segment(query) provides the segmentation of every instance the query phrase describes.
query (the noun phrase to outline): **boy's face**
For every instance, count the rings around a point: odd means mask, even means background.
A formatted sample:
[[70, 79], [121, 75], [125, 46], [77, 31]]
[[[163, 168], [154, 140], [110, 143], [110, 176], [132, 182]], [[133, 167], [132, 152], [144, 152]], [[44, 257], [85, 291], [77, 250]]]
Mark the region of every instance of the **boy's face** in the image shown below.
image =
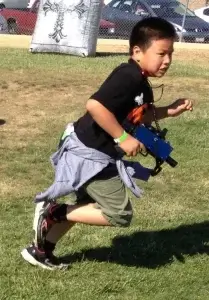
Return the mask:
[[173, 48], [174, 40], [172, 39], [162, 39], [158, 40], [154, 40], [152, 41], [150, 47], [143, 51], [139, 48], [141, 47], [135, 46], [133, 49], [133, 53], [132, 58], [136, 61], [137, 61], [140, 66], [142, 69], [148, 76], [153, 77], [160, 77], [164, 76], [164, 75], [169, 68], [170, 65], [172, 61], [172, 54], [174, 50]]

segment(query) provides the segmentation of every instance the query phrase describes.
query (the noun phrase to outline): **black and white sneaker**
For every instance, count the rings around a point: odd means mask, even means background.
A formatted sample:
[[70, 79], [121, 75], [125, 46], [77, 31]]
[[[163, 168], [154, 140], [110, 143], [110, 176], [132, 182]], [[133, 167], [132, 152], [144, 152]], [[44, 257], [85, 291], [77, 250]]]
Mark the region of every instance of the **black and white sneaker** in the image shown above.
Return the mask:
[[43, 207], [39, 210], [39, 215], [37, 219], [36, 224], [34, 221], [34, 229], [36, 225], [35, 233], [36, 231], [35, 238], [35, 246], [39, 247], [38, 248], [38, 249], [45, 250], [46, 240], [47, 234], [48, 234], [50, 230], [56, 222], [57, 221], [51, 218], [53, 210], [57, 208], [58, 204], [54, 203], [45, 203]]
[[24, 260], [31, 264], [35, 266], [38, 266], [44, 269], [53, 270], [64, 270], [68, 268], [69, 266], [69, 264], [65, 264], [61, 263], [59, 259], [51, 253], [48, 253], [41, 251], [36, 247], [33, 244], [28, 247], [23, 249], [21, 252], [21, 254]]
[[38, 247], [38, 224], [40, 215], [44, 212], [44, 207], [45, 209], [46, 204], [43, 200], [42, 202], [40, 202], [36, 204], [34, 217], [33, 224], [34, 239], [33, 241], [35, 246]]

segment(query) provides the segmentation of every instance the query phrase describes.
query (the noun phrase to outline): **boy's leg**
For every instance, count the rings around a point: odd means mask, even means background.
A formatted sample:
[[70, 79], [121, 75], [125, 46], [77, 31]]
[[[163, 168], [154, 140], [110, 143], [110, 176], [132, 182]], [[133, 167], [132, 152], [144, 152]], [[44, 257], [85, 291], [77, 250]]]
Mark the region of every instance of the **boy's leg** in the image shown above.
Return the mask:
[[124, 184], [118, 174], [116, 170], [112, 175], [105, 172], [102, 173], [93, 180], [89, 182], [86, 186], [86, 191], [95, 201], [94, 209], [95, 208], [100, 211], [102, 215], [107, 221], [109, 225], [117, 227], [126, 227], [130, 225], [132, 219], [133, 213], [132, 206], [128, 194], [127, 190]]
[[67, 221], [66, 222], [58, 223], [55, 224], [49, 232], [46, 237], [46, 240], [50, 243], [56, 245], [59, 240], [75, 225], [75, 223]]
[[132, 217], [132, 207], [125, 187], [119, 176], [107, 176], [106, 174], [103, 176], [98, 176], [91, 180], [84, 186], [85, 190], [95, 202], [94, 204], [82, 205], [76, 205], [56, 204], [50, 207], [42, 216], [39, 228], [40, 240], [44, 243], [47, 235], [52, 226], [53, 223], [60, 222], [66, 222], [67, 219], [70, 222], [101, 226], [127, 226], [130, 224]]
[[[38, 231], [40, 221], [39, 219], [41, 214], [43, 214], [47, 207], [52, 206], [46, 203], [42, 202], [36, 205], [34, 219], [33, 224], [33, 228], [35, 235], [32, 244], [28, 247], [25, 248], [20, 252], [24, 259], [33, 265], [38, 265], [43, 268], [50, 269], [55, 269], [60, 268], [58, 269], [66, 268], [66, 264], [62, 264], [53, 254], [53, 252], [57, 243], [66, 232], [76, 224], [68, 221], [54, 224], [47, 234], [46, 239], [44, 245], [40, 246], [39, 241]], [[79, 191], [75, 193], [75, 197], [70, 197], [70, 200], [68, 201], [71, 205], [77, 203], [90, 203], [94, 202], [92, 198], [88, 195], [86, 193], [84, 190], [80, 189]]]
[[[117, 176], [113, 175], [108, 176], [103, 172], [98, 176], [97, 176], [92, 180], [87, 183], [84, 187], [85, 192], [84, 195], [88, 197], [86, 193], [90, 196], [94, 203], [86, 205], [86, 204], [69, 205], [63, 204], [49, 204], [45, 210], [45, 212], [40, 216], [39, 235], [43, 246], [44, 245], [49, 242], [49, 236], [52, 242], [55, 241], [61, 237], [60, 231], [55, 239], [53, 241], [53, 234], [50, 236], [50, 232], [57, 222], [63, 222], [67, 225], [66, 221], [68, 220], [70, 224], [75, 222], [93, 225], [112, 226], [127, 226], [130, 224], [132, 217], [132, 207], [124, 185], [118, 175]], [[28, 258], [23, 256], [28, 262], [30, 262]]]
[[[72, 228], [75, 223], [76, 222], [68, 221], [53, 224], [53, 226], [49, 228], [49, 226], [45, 224], [49, 221], [46, 219], [42, 219], [41, 226], [41, 230], [42, 234], [41, 239], [41, 246], [40, 243], [40, 235], [39, 240], [38, 246], [33, 243], [28, 247], [23, 249], [21, 252], [22, 257], [28, 262], [33, 265], [39, 266], [43, 268], [52, 270], [57, 269], [63, 269], [69, 266], [60, 262], [53, 254], [56, 244], [67, 231]], [[98, 211], [98, 209], [94, 209], [93, 204], [86, 204], [82, 205], [77, 205], [69, 206], [75, 208], [76, 214], [75, 212], [75, 217], [77, 220], [77, 214], [86, 216], [86, 212], [93, 215], [91, 208], [95, 211]], [[44, 226], [47, 226], [48, 231], [44, 229], [44, 235], [43, 230]], [[101, 223], [96, 225], [107, 225], [103, 223]], [[96, 214], [97, 221], [98, 223], [98, 217]], [[105, 218], [101, 215], [102, 219]], [[59, 204], [55, 205], [59, 207]], [[73, 210], [72, 213], [74, 215]], [[68, 205], [65, 206], [68, 207]]]
[[68, 204], [66, 215], [66, 219], [70, 222], [80, 223], [85, 224], [99, 226], [109, 226], [111, 225], [108, 221], [103, 215], [101, 210], [97, 208], [96, 208], [94, 204], [90, 204], [86, 205], [81, 205], [69, 206]]
[[[54, 244], [55, 245], [76, 223], [80, 223], [77, 219], [77, 221], [68, 220], [60, 223], [55, 223], [52, 227], [50, 231], [48, 233], [46, 237], [46, 240], [50, 243]], [[82, 213], [81, 210], [85, 212], [84, 213], [88, 212], [90, 209], [90, 207], [94, 207], [94, 204], [92, 203], [88, 203], [90, 204], [76, 205], [69, 205], [68, 207], [72, 208], [72, 206], [76, 212], [75, 217], [76, 219], [78, 211], [75, 210], [78, 210], [79, 208], [79, 215]], [[69, 211], [71, 210], [70, 208]], [[87, 218], [89, 217], [88, 215]]]
[[[46, 237], [46, 240], [50, 243], [57, 244], [57, 243], [65, 234], [67, 232], [77, 223], [69, 221], [68, 220], [63, 222], [54, 224], [51, 229], [48, 233]], [[86, 205], [86, 204], [90, 205], [95, 202], [94, 201], [86, 192], [82, 187], [79, 191], [75, 192], [75, 197], [70, 196], [70, 200], [69, 200], [65, 203], [68, 204], [71, 206], [80, 205], [78, 206]], [[37, 229], [37, 222], [35, 228]]]

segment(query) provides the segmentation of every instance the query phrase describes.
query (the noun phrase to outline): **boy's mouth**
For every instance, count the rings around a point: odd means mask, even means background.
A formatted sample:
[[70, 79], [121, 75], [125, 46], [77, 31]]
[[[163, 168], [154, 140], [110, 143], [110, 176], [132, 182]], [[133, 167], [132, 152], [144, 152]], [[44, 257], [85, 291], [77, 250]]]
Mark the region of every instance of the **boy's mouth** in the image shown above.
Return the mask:
[[165, 72], [169, 69], [167, 68], [162, 68], [160, 69], [159, 70], [159, 71], [164, 72]]

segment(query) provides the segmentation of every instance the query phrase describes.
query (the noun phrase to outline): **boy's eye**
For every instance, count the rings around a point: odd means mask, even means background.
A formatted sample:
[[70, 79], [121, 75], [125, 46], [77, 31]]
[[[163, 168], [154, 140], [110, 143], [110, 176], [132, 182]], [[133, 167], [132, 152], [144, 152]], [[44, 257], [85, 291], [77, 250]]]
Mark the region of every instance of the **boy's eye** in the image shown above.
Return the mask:
[[165, 56], [165, 53], [159, 53], [158, 55], [162, 57]]

